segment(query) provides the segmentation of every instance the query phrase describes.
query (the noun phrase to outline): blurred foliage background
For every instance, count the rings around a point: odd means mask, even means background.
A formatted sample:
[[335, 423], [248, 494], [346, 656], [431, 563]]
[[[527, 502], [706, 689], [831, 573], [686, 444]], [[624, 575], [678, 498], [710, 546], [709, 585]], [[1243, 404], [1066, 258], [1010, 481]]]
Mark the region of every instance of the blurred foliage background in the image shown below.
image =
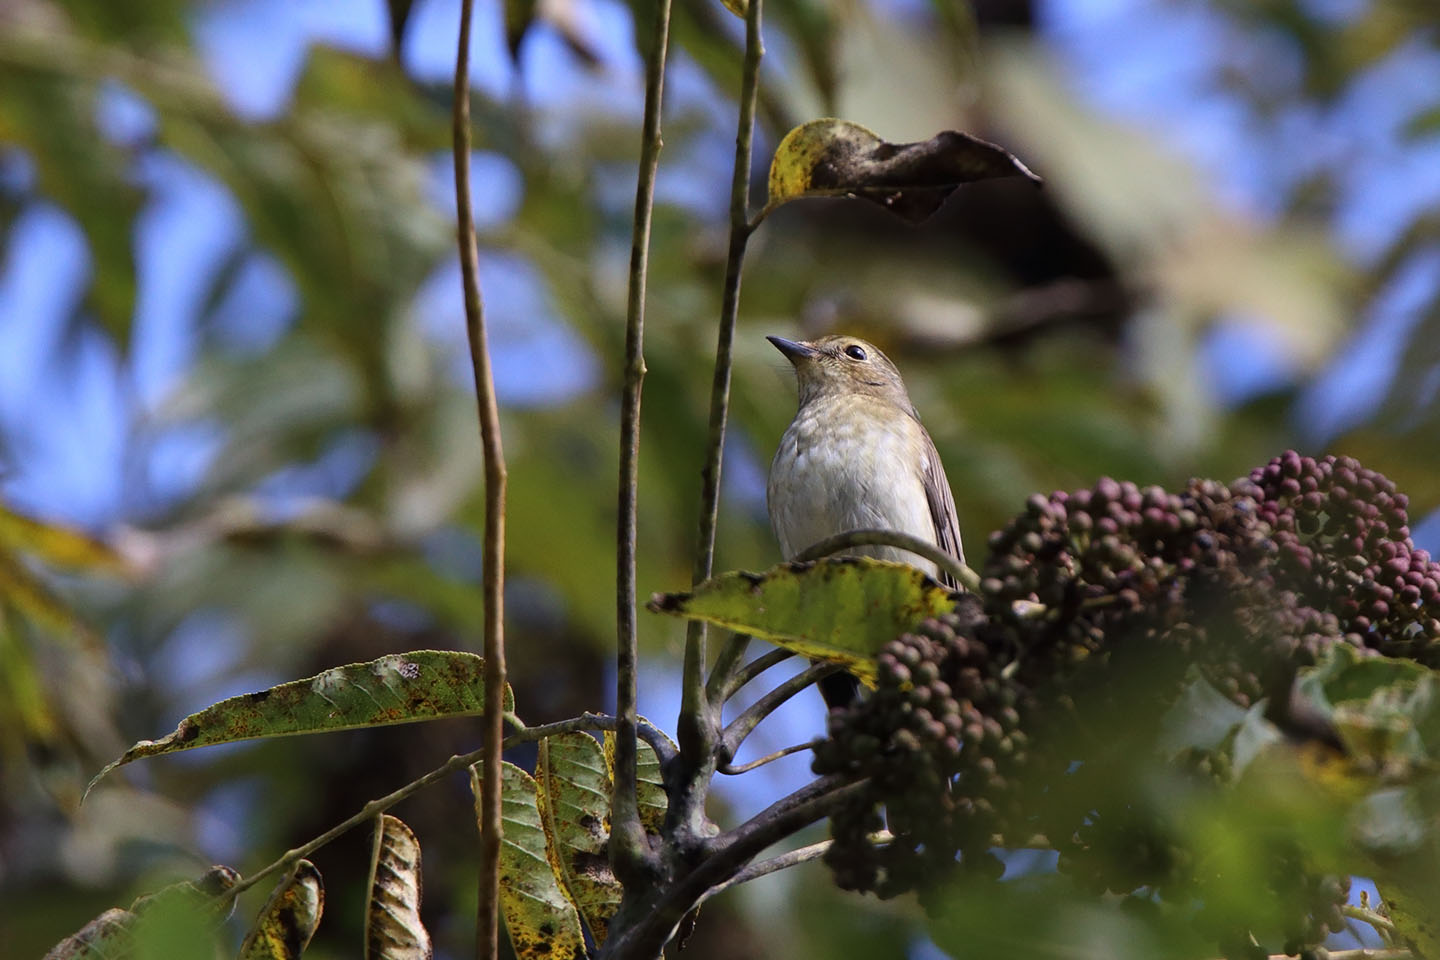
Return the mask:
[[[12, 511], [85, 531], [102, 544], [52, 540], [18, 520], [0, 528], [0, 954], [33, 957], [106, 907], [218, 861], [249, 871], [475, 740], [473, 724], [457, 723], [219, 750], [136, 767], [78, 807], [79, 789], [104, 760], [221, 697], [401, 649], [478, 647], [481, 474], [453, 240], [448, 111], [457, 0], [0, 1], [0, 496]], [[758, 569], [777, 559], [765, 518], [763, 472], [795, 401], [787, 367], [762, 336], [850, 331], [878, 342], [898, 363], [946, 463], [971, 554], [1030, 494], [1114, 477], [1173, 485], [1194, 474], [1229, 480], [1287, 447], [1349, 453], [1398, 480], [1418, 519], [1440, 506], [1440, 33], [1432, 5], [1414, 0], [773, 0], [767, 11], [757, 178], [782, 133], [812, 116], [841, 115], [898, 142], [956, 127], [1004, 144], [1048, 180], [1046, 190], [1004, 180], [965, 187], [925, 226], [910, 227], [865, 204], [820, 200], [786, 206], [752, 239], [742, 302], [717, 565]], [[473, 100], [477, 220], [510, 469], [508, 639], [519, 713], [533, 723], [609, 703], [619, 359], [642, 86], [632, 7], [614, 0], [477, 3]], [[651, 279], [641, 470], [641, 592], [687, 585], [723, 259], [741, 26], [716, 0], [677, 0]], [[779, 875], [708, 908], [689, 950], [696, 956], [935, 956], [909, 905], [869, 903]], [[426, 918], [443, 956], [468, 955], [474, 844], [467, 787], [459, 779], [398, 809], [426, 847]], [[356, 835], [315, 858], [332, 889], [315, 956], [353, 954], [368, 839]], [[671, 727], [680, 629], [645, 618], [642, 708]], [[799, 757], [787, 772], [728, 787], [721, 800], [750, 810], [807, 767]], [[777, 721], [776, 746], [819, 731], [819, 699]], [[1416, 538], [1435, 550], [1440, 524], [1431, 517]]]

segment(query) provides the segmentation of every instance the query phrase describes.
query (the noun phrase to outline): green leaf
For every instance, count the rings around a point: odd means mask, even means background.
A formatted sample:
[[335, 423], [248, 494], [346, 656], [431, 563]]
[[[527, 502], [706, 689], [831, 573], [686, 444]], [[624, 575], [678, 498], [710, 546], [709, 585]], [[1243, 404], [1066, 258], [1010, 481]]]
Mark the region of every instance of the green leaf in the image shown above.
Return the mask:
[[[524, 770], [507, 762], [502, 763], [501, 801], [503, 838], [500, 853], [500, 906], [517, 960], [584, 960], [584, 940], [578, 915], [547, 856], [546, 835], [538, 805], [536, 781]], [[480, 771], [477, 764], [470, 768], [472, 790], [478, 809], [481, 793]]]
[[1404, 124], [1401, 135], [1404, 139], [1412, 141], [1425, 139], [1433, 136], [1440, 135], [1440, 103], [1415, 113]]
[[1163, 719], [1158, 746], [1163, 754], [1172, 755], [1188, 748], [1215, 749], [1244, 722], [1247, 715], [1246, 710], [1223, 695], [1207, 680], [1195, 674], [1190, 680], [1182, 695], [1168, 711]]
[[372, 852], [365, 925], [365, 960], [431, 960], [433, 949], [429, 935], [420, 918], [421, 890], [421, 850], [415, 835], [402, 820], [383, 813], [377, 820]]
[[310, 861], [302, 859], [276, 889], [243, 942], [239, 954], [239, 960], [295, 960], [303, 954], [319, 922], [324, 907], [324, 888], [319, 872]]
[[769, 172], [769, 207], [807, 196], [856, 196], [885, 207], [905, 219], [918, 223], [934, 213], [954, 189], [961, 184], [1000, 177], [1023, 176], [1038, 184], [1040, 179], [1015, 157], [1001, 147], [957, 131], [944, 131], [924, 142], [890, 144], [865, 127], [843, 120], [827, 118], [808, 122], [791, 130], [778, 145]]
[[[200, 747], [251, 739], [337, 731], [481, 714], [484, 708], [483, 683], [484, 659], [468, 652], [423, 650], [385, 656], [376, 660], [337, 667], [316, 676], [224, 700], [182, 720], [174, 732], [158, 741], [141, 740], [94, 776], [86, 792], [113, 769], [139, 759]], [[513, 695], [507, 686], [503, 707], [506, 712], [513, 710]]]
[[0, 38], [0, 84], [8, 92], [0, 101], [0, 141], [24, 148], [36, 164], [38, 192], [65, 209], [83, 228], [90, 255], [90, 280], [86, 295], [87, 304], [124, 352], [128, 344], [136, 286], [132, 239], [134, 221], [145, 197], [125, 176], [130, 160], [122, 150], [101, 136], [94, 122], [97, 84], [50, 73], [59, 60], [51, 54], [49, 31], [15, 30]]
[[1412, 660], [1363, 655], [1348, 644], [1335, 644], [1317, 666], [1300, 671], [1297, 681], [1297, 693], [1306, 701], [1328, 716], [1354, 759], [1393, 779], [1404, 772], [1398, 768], [1428, 767], [1440, 760], [1440, 716], [1434, 672]]
[[396, 61], [400, 59], [406, 28], [413, 4], [413, 0], [387, 0], [392, 48], [392, 52]]
[[539, 4], [537, 0], [504, 0], [504, 15], [506, 42], [513, 63], [518, 63], [520, 48], [525, 36], [536, 21]]
[[1418, 956], [1427, 958], [1440, 956], [1440, 921], [1434, 908], [1433, 898], [1417, 896], [1416, 892], [1382, 881], [1380, 892], [1396, 932]]
[[57, 944], [45, 956], [45, 960], [109, 960], [133, 956], [147, 946], [154, 947], [157, 940], [164, 940], [166, 928], [173, 929], [172, 919], [178, 915], [187, 915], [204, 923], [201, 940], [209, 941], [209, 931], [220, 924], [231, 905], [215, 900], [218, 895], [234, 886], [240, 879], [239, 874], [227, 866], [214, 866], [198, 880], [177, 883], [135, 900], [129, 909], [114, 908], [107, 910], [76, 933]]
[[730, 572], [702, 583], [691, 593], [656, 594], [647, 605], [651, 611], [701, 620], [758, 637], [811, 658], [841, 663], [864, 682], [874, 685], [874, 658], [883, 645], [926, 619], [955, 609], [951, 593], [913, 566], [863, 557], [842, 557], [810, 563], [784, 563], [762, 574]]
[[605, 943], [609, 922], [619, 908], [623, 891], [609, 866], [610, 810], [613, 783], [601, 745], [587, 733], [578, 732], [547, 738], [540, 743], [536, 769], [537, 795], [547, 840], [547, 857], [597, 945]]

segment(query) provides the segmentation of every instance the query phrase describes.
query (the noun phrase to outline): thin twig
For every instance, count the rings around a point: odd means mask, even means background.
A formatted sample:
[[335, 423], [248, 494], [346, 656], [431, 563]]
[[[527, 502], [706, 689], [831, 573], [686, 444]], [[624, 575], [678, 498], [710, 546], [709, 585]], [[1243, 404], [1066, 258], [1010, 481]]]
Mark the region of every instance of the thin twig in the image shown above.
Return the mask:
[[843, 669], [840, 664], [821, 661], [811, 665], [805, 670], [795, 675], [768, 692], [748, 708], [725, 728], [718, 748], [721, 759], [727, 761], [734, 756], [745, 739], [763, 719], [793, 696], [820, 679]]
[[617, 523], [617, 726], [611, 816], [612, 821], [611, 862], [617, 876], [627, 886], [641, 874], [652, 858], [639, 814], [636, 765], [637, 681], [636, 564], [638, 461], [641, 402], [645, 370], [643, 342], [647, 274], [654, 190], [661, 148], [661, 111], [671, 8], [670, 0], [656, 0], [654, 27], [647, 60], [644, 115], [632, 232], [632, 246], [628, 279], [624, 382], [621, 419]]
[[721, 763], [718, 768], [719, 773], [732, 776], [742, 774], [790, 755], [808, 750], [814, 749], [822, 740], [817, 739], [789, 746], [773, 752], [757, 759], [740, 765], [732, 765], [728, 763]]
[[478, 276], [478, 251], [474, 228], [470, 179], [471, 149], [469, 101], [469, 50], [473, 0], [462, 0], [453, 92], [453, 150], [458, 220], [458, 237], [468, 338], [477, 398], [477, 408], [485, 468], [485, 523], [483, 553], [484, 643], [484, 682], [486, 697], [482, 720], [483, 756], [483, 785], [479, 811], [480, 843], [476, 944], [476, 960], [498, 956], [499, 854], [502, 836], [500, 767], [503, 736], [503, 699], [506, 680], [503, 622], [505, 515], [507, 477]]
[[[736, 325], [745, 252], [751, 231], [748, 215], [754, 129], [760, 64], [764, 54], [761, 26], [762, 0], [750, 0], [746, 14], [746, 45], [743, 65], [730, 199], [730, 233], [710, 397], [706, 458], [702, 471], [701, 505], [691, 583], [699, 584], [712, 576], [724, 449], [730, 397], [734, 331]], [[714, 750], [720, 711], [708, 709], [704, 673], [707, 662], [707, 624], [693, 619], [687, 626], [683, 676], [681, 717], [676, 732], [683, 750], [697, 757], [708, 757]], [[728, 670], [738, 655], [721, 659]], [[696, 802], [704, 803], [703, 791], [692, 794]]]
[[1393, 922], [1388, 918], [1371, 909], [1361, 906], [1347, 904], [1341, 906], [1341, 911], [1344, 916], [1364, 922], [1375, 928], [1382, 936], [1387, 934], [1393, 937], [1396, 931]]
[[719, 893], [730, 888], [793, 866], [819, 859], [833, 845], [833, 840], [828, 839], [795, 849], [768, 859], [752, 863], [739, 871], [730, 878], [707, 891], [704, 898], [707, 900]]
[[[765, 860], [752, 863], [737, 872], [730, 878], [711, 888], [705, 895], [706, 900], [727, 889], [793, 866], [820, 859], [833, 843], [833, 840], [824, 840], [798, 848]], [[869, 835], [867, 839], [876, 844], [884, 843], [894, 839], [888, 831], [883, 830]]]
[[[707, 696], [714, 702], [726, 701], [751, 681], [768, 669], [794, 656], [793, 652], [780, 648], [776, 648], [748, 663], [733, 674], [723, 686], [707, 691]], [[716, 674], [711, 678], [713, 684], [720, 678], [720, 672], [717, 668]], [[732, 671], [724, 671], [728, 674]]]
[[[448, 775], [472, 765], [484, 757], [487, 747], [483, 747], [466, 754], [453, 756], [442, 765], [386, 795], [368, 802], [357, 812], [301, 846], [289, 850], [275, 861], [223, 892], [221, 896], [231, 898], [314, 852], [355, 827], [366, 823], [396, 804]], [[587, 713], [578, 717], [523, 729], [504, 739], [502, 747], [507, 748], [568, 732], [597, 729], [613, 729], [616, 724], [615, 718], [599, 714]], [[646, 740], [655, 746], [663, 762], [672, 752], [662, 733], [643, 723], [640, 728], [644, 734], [648, 726], [651, 734]]]
[[[748, 227], [750, 231], [756, 230], [772, 212], [785, 202], [784, 200], [777, 201], [768, 199], [765, 205], [749, 223]], [[807, 191], [807, 196], [817, 195], [813, 191]]]
[[829, 537], [807, 548], [794, 558], [798, 562], [815, 560], [853, 547], [879, 545], [896, 547], [929, 560], [948, 573], [965, 589], [972, 592], [978, 592], [980, 579], [976, 572], [931, 542], [896, 531], [876, 529], [856, 529]]

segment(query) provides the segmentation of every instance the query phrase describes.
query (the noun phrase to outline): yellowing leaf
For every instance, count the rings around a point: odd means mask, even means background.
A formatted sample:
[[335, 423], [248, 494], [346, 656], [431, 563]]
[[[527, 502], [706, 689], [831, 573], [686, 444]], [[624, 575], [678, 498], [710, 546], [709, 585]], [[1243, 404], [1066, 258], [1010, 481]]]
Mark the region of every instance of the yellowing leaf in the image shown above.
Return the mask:
[[[668, 797], [665, 791], [659, 758], [650, 744], [640, 740], [637, 749], [637, 801], [642, 826], [650, 833], [659, 834], [668, 808]], [[679, 751], [671, 741], [671, 747]]]
[[296, 960], [303, 954], [318, 925], [324, 907], [324, 888], [319, 872], [309, 861], [302, 859], [276, 889], [242, 944], [238, 960]]
[[[483, 658], [467, 652], [422, 650], [389, 655], [373, 661], [336, 667], [314, 677], [281, 684], [266, 690], [230, 698], [183, 719], [174, 732], [158, 741], [141, 740], [95, 775], [86, 791], [112, 770], [135, 760], [203, 746], [250, 739], [326, 732], [407, 723], [440, 718], [481, 715], [484, 707]], [[513, 695], [507, 686], [503, 707], [508, 713], [513, 707]]]
[[36, 520], [0, 505], [0, 546], [13, 551], [29, 553], [52, 565], [77, 570], [95, 570], [122, 571], [125, 566], [123, 559], [108, 546], [73, 529]]
[[383, 813], [377, 821], [372, 853], [365, 927], [365, 960], [429, 960], [434, 955], [430, 937], [420, 918], [421, 890], [421, 850], [415, 835], [402, 820]]
[[0, 545], [13, 551], [29, 553], [51, 565], [76, 570], [121, 572], [126, 568], [123, 560], [107, 545], [66, 527], [45, 523], [20, 514], [0, 505]]
[[843, 557], [808, 563], [783, 563], [762, 574], [731, 572], [702, 583], [693, 592], [654, 596], [648, 605], [650, 610], [705, 621], [755, 636], [815, 659], [839, 662], [863, 681], [873, 686], [875, 669], [873, 659], [884, 644], [928, 618], [954, 610], [952, 594], [916, 568], [904, 564], [861, 557]]
[[547, 738], [540, 743], [536, 769], [537, 793], [547, 840], [547, 857], [597, 944], [603, 944], [608, 931], [608, 923], [618, 909], [623, 890], [611, 870], [608, 857], [612, 780], [601, 745], [590, 735], [578, 732]]
[[[500, 852], [500, 906], [515, 955], [520, 960], [584, 960], [584, 939], [577, 910], [566, 895], [547, 856], [545, 831], [538, 805], [536, 781], [524, 770], [507, 762], [502, 764], [501, 811], [503, 836]], [[481, 791], [480, 772], [477, 765], [470, 767], [471, 787], [478, 808]]]
[[88, 628], [71, 609], [25, 566], [0, 550], [0, 602], [12, 607], [32, 622], [60, 635], [88, 634]]
[[[659, 759], [651, 745], [642, 739], [637, 741], [637, 801], [642, 825], [647, 832], [656, 834], [660, 832], [668, 806], [668, 797], [665, 791]], [[615, 733], [607, 730], [602, 737], [607, 773], [613, 783], [615, 758]], [[677, 749], [672, 741], [666, 737], [672, 748]], [[647, 722], [643, 716], [639, 720]]]
[[720, 0], [725, 8], [737, 17], [743, 20], [746, 16], [748, 11], [748, 0]]
[[865, 127], [843, 120], [828, 118], [808, 122], [791, 130], [778, 145], [769, 172], [769, 208], [803, 196], [856, 196], [882, 206], [914, 223], [928, 218], [960, 184], [999, 177], [1024, 176], [1037, 183], [1041, 182], [1023, 163], [1001, 147], [957, 131], [944, 131], [924, 142], [890, 144]]

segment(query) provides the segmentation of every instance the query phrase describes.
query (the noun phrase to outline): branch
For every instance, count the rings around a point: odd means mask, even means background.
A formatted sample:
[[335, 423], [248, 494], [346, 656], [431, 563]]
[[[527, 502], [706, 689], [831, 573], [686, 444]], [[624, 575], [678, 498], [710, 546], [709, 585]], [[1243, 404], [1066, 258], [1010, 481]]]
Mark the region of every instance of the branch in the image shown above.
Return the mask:
[[745, 633], [734, 633], [717, 655], [706, 685], [705, 694], [710, 705], [723, 704], [743, 683], [737, 686], [731, 682], [736, 666], [743, 657], [752, 638]]
[[795, 557], [794, 561], [812, 561], [854, 547], [876, 545], [896, 547], [918, 555], [932, 562], [955, 578], [956, 582], [971, 592], [978, 592], [980, 579], [977, 573], [932, 543], [897, 531], [874, 529], [856, 529], [829, 537], [807, 548]]
[[1370, 925], [1379, 933], [1388, 939], [1393, 938], [1396, 932], [1393, 922], [1388, 918], [1364, 905], [1358, 906], [1346, 904], [1341, 906], [1341, 911], [1344, 916], [1361, 921]]
[[[718, 665], [715, 673], [711, 678], [711, 689], [707, 689], [707, 696], [714, 702], [726, 701], [751, 681], [769, 668], [794, 656], [793, 652], [780, 648], [776, 648], [748, 663], [732, 676], [722, 685], [717, 683], [721, 675]], [[729, 674], [730, 670], [723, 673]]]
[[[820, 859], [833, 844], [833, 840], [826, 840], [811, 844], [765, 860], [751, 864], [738, 871], [735, 875], [711, 888], [704, 896], [704, 901], [727, 889], [793, 866]], [[888, 831], [883, 830], [870, 835], [868, 839], [877, 844], [886, 842], [894, 838]]]
[[498, 956], [499, 853], [502, 835], [501, 806], [501, 756], [503, 733], [503, 698], [506, 681], [503, 616], [505, 510], [507, 478], [478, 277], [478, 251], [474, 228], [470, 179], [471, 155], [468, 66], [473, 0], [462, 0], [453, 94], [453, 149], [458, 221], [458, 235], [468, 339], [477, 396], [477, 406], [485, 468], [485, 523], [483, 553], [484, 641], [484, 683], [486, 697], [482, 719], [483, 755], [483, 784], [479, 813], [480, 845], [476, 943], [477, 960]]
[[813, 664], [768, 692], [747, 709], [724, 730], [719, 747], [719, 754], [726, 761], [733, 757], [741, 744], [762, 720], [794, 695], [822, 678], [843, 669], [840, 664], [821, 661]]
[[742, 869], [729, 879], [709, 889], [704, 896], [705, 901], [727, 889], [793, 866], [820, 859], [833, 843], [833, 839], [814, 843], [765, 860], [753, 863]]
[[[699, 584], [712, 576], [724, 447], [730, 395], [734, 330], [737, 318], [744, 257], [751, 230], [748, 213], [759, 66], [764, 54], [761, 32], [762, 0], [750, 0], [746, 12], [746, 43], [740, 94], [729, 212], [730, 234], [710, 400], [706, 456], [702, 472], [702, 490], [696, 550], [692, 571], [692, 583]], [[719, 712], [708, 709], [704, 673], [707, 660], [707, 624], [693, 619], [687, 626], [682, 692], [682, 710], [676, 733], [683, 751], [698, 758], [708, 758], [713, 752]], [[688, 802], [704, 804], [704, 791], [693, 791]], [[729, 670], [739, 653], [721, 659]], [[692, 818], [684, 815], [676, 822], [691, 822]], [[749, 642], [736, 638], [731, 644]]]
[[730, 776], [742, 774], [793, 754], [813, 749], [819, 744], [823, 742], [820, 738], [786, 747], [749, 762], [736, 766], [726, 763], [721, 763], [718, 768], [719, 773]]
[[670, 0], [657, 0], [653, 33], [647, 62], [645, 105], [632, 234], [627, 303], [624, 388], [622, 401], [617, 529], [617, 721], [612, 817], [611, 861], [617, 877], [628, 887], [652, 858], [639, 814], [636, 778], [637, 669], [636, 574], [637, 502], [640, 413], [644, 375], [643, 336], [648, 261], [654, 190], [661, 147], [661, 109], [670, 20]]
[[868, 781], [849, 781], [842, 775], [834, 775], [814, 781], [779, 801], [714, 842], [711, 852], [688, 874], [679, 879], [634, 926], [624, 930], [613, 930], [601, 956], [617, 958], [657, 958], [683, 917], [700, 902], [711, 888], [731, 876], [763, 850], [826, 815], [837, 805], [868, 786]]

